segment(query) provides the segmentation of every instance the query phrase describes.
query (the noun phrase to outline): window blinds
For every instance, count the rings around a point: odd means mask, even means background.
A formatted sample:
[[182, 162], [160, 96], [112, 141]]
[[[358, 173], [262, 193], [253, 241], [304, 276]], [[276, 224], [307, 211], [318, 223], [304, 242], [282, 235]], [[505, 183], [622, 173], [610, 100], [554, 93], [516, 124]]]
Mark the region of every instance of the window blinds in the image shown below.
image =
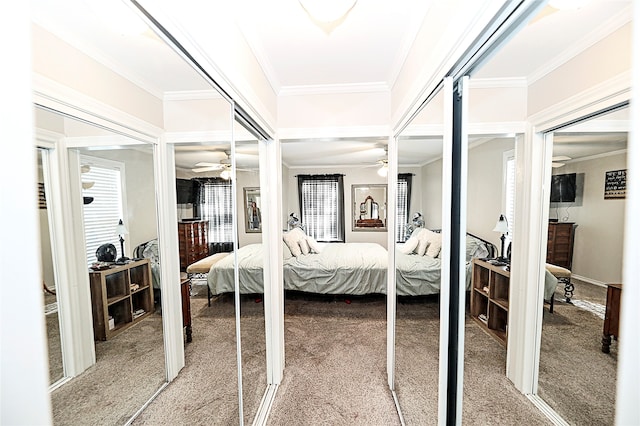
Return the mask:
[[307, 234], [319, 241], [344, 241], [344, 209], [343, 180], [341, 175], [298, 175], [299, 187], [301, 222], [305, 225]]
[[509, 157], [506, 161], [505, 192], [505, 207], [508, 224], [509, 235], [507, 237], [509, 243], [512, 240], [514, 227], [515, 213], [515, 172], [515, 157]]
[[203, 220], [209, 220], [209, 233], [208, 238], [209, 242], [229, 242], [233, 241], [233, 217], [232, 194], [232, 186], [230, 181], [221, 180], [219, 181], [206, 181], [200, 186], [199, 207], [200, 214]]
[[396, 234], [396, 242], [404, 242], [406, 238], [406, 225], [408, 222], [408, 195], [407, 197], [408, 184], [406, 180], [402, 180], [399, 178], [397, 185], [397, 194]]
[[92, 164], [89, 171], [82, 174], [82, 180], [86, 182], [92, 181], [96, 183], [91, 188], [84, 190], [82, 195], [94, 198], [93, 202], [83, 206], [83, 211], [86, 246], [86, 257], [88, 266], [97, 261], [96, 254], [97, 248], [103, 244], [110, 243], [116, 247], [119, 258], [122, 254], [120, 247], [119, 237], [115, 233], [115, 229], [120, 219], [124, 218], [122, 195], [122, 180], [120, 167], [116, 166], [112, 167]]

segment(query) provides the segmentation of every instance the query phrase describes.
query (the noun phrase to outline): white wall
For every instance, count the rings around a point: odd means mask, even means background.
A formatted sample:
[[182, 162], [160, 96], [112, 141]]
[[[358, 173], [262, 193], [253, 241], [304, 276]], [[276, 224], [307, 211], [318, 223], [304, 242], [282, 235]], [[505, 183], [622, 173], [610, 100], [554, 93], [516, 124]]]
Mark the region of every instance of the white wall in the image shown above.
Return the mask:
[[624, 221], [625, 217], [625, 199], [604, 199], [604, 186], [605, 172], [626, 169], [626, 153], [618, 155], [584, 161], [568, 163], [564, 167], [554, 169], [553, 174], [576, 173], [585, 173], [582, 206], [570, 206], [574, 203], [558, 203], [568, 207], [550, 208], [549, 217], [576, 223], [572, 269], [573, 274], [603, 283], [622, 283], [622, 273], [623, 246], [625, 235]]
[[[516, 141], [512, 138], [497, 138], [470, 149], [468, 155], [467, 208], [467, 231], [493, 243], [500, 249], [500, 235], [492, 231], [502, 211], [503, 187], [503, 153], [513, 149]], [[433, 229], [441, 228], [442, 218], [442, 159], [422, 167], [423, 194], [422, 193], [426, 226]]]
[[163, 120], [161, 100], [119, 75], [104, 66], [36, 25], [32, 25], [33, 71], [38, 74], [77, 91], [92, 98], [139, 118], [158, 127], [162, 127]]
[[133, 249], [140, 244], [156, 238], [158, 234], [157, 221], [157, 212], [155, 192], [152, 147], [145, 147], [140, 149], [132, 149], [86, 152], [87, 155], [122, 162], [125, 166], [125, 179], [127, 211], [127, 228], [130, 234], [125, 237], [125, 251], [128, 257], [132, 256]]
[[615, 32], [573, 58], [542, 78], [529, 85], [528, 106], [528, 114], [532, 115], [548, 107], [563, 101], [570, 97], [600, 84], [624, 73], [630, 73], [632, 45], [631, 34], [631, 24], [627, 24]]

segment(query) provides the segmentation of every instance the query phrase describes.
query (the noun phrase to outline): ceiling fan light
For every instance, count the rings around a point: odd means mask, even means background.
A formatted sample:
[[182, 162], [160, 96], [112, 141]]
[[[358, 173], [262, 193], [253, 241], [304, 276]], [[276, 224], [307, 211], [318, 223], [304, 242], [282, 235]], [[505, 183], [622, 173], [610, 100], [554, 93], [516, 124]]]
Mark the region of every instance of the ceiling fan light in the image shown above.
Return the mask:
[[299, 0], [301, 5], [312, 18], [320, 22], [329, 23], [339, 20], [347, 14], [355, 4], [357, 0]]
[[220, 176], [222, 179], [229, 180], [231, 176], [231, 172], [228, 170], [226, 169], [221, 172]]
[[388, 173], [388, 169], [387, 165], [383, 165], [377, 172], [379, 176], [384, 177], [386, 177]]

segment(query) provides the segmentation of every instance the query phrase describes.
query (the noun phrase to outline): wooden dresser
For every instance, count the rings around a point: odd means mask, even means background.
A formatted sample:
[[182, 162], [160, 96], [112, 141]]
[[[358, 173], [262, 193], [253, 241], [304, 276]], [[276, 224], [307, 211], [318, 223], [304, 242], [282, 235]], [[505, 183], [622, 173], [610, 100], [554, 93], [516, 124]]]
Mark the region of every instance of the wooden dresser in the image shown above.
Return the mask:
[[178, 223], [180, 265], [181, 271], [185, 271], [187, 266], [209, 255], [208, 238], [208, 221], [197, 220], [199, 221], [183, 221]]
[[575, 223], [571, 222], [549, 222], [547, 252], [546, 262], [555, 265], [571, 270], [572, 268], [572, 261], [574, 237]]
[[602, 353], [609, 353], [610, 351], [611, 340], [612, 336], [617, 339], [619, 335], [619, 322], [622, 284], [608, 284], [607, 290], [606, 307], [602, 341]]

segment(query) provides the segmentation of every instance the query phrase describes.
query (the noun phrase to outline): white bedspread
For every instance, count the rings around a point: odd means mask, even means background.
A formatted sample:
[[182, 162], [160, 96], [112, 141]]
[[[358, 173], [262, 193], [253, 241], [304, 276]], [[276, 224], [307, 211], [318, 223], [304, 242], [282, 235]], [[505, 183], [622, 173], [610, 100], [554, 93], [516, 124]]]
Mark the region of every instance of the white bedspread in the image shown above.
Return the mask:
[[386, 293], [387, 252], [381, 245], [374, 243], [332, 243], [324, 245], [321, 253], [304, 255], [287, 259], [284, 263], [283, 269], [285, 289], [325, 294], [348, 294], [359, 295], [375, 293]]

